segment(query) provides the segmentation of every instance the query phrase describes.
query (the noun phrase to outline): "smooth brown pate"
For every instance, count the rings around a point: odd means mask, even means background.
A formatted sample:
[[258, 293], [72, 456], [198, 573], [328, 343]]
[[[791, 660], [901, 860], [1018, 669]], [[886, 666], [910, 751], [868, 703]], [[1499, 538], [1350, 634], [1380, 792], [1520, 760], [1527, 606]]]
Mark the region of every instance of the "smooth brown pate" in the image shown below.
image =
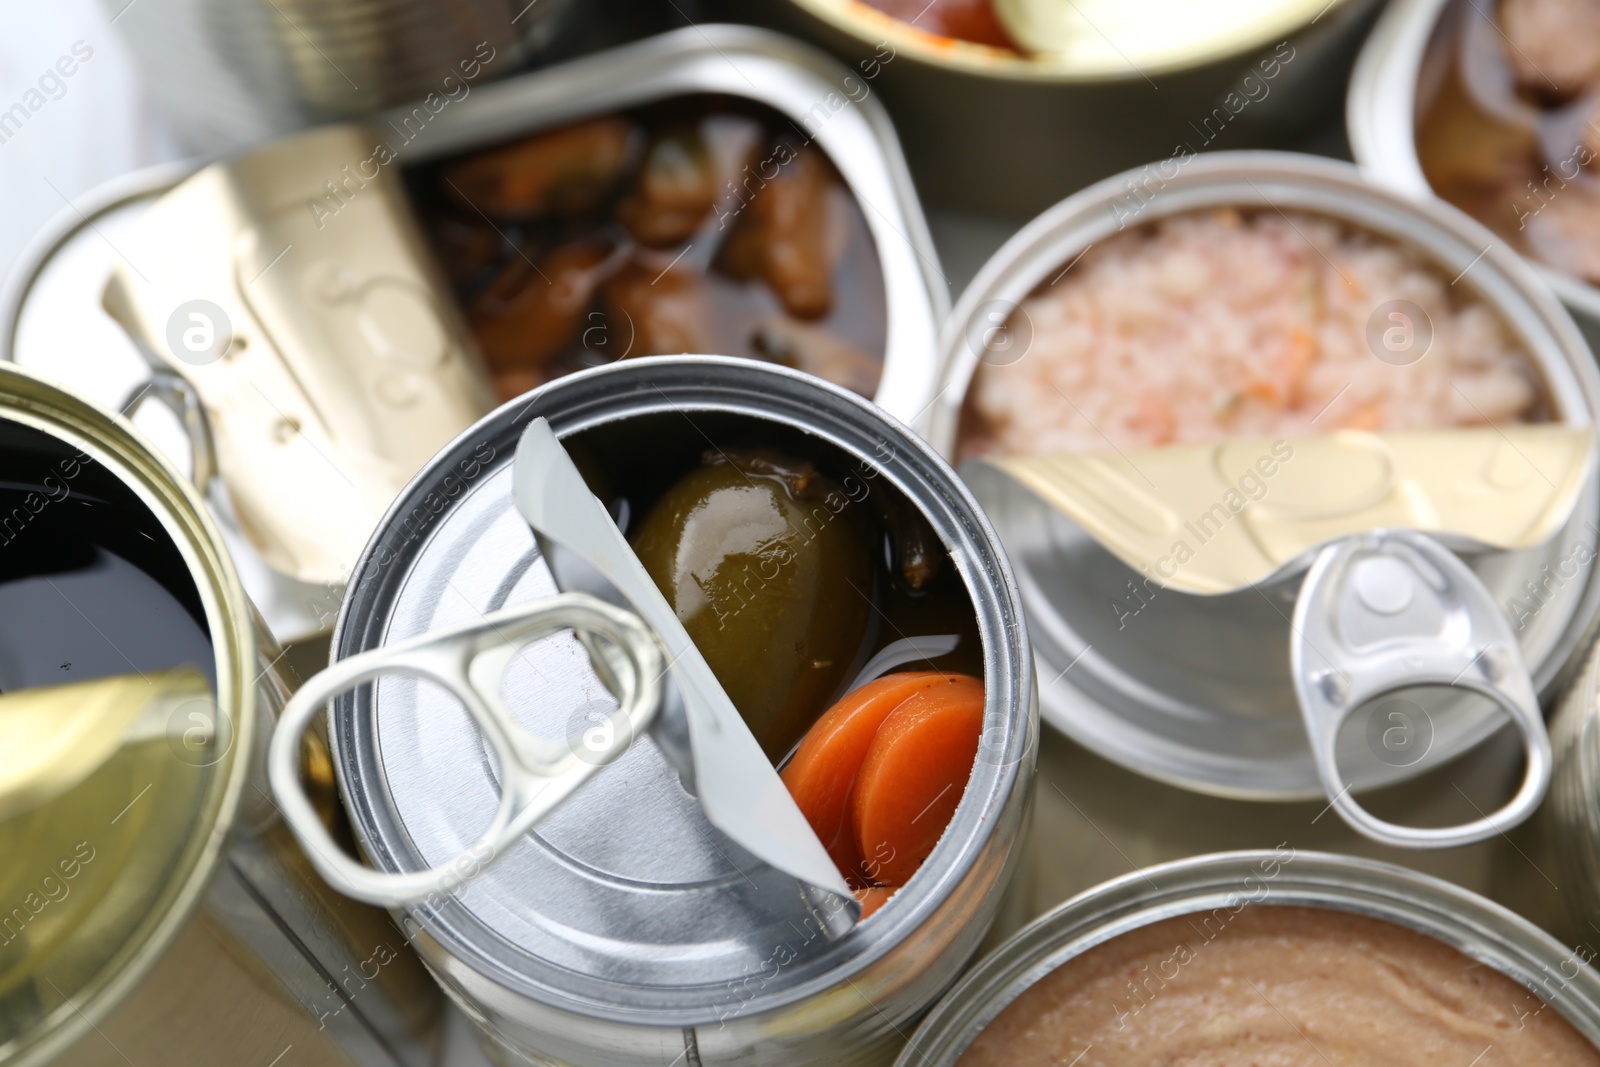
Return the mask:
[[[1600, 1053], [1553, 1009], [1519, 983], [1429, 937], [1387, 922], [1332, 910], [1253, 904], [1234, 913], [1225, 909], [1171, 919], [1128, 933], [1070, 960], [1023, 993], [988, 1026], [964, 1053], [957, 1067], [1320, 1067], [1600, 1067]], [[1566, 979], [1554, 969], [1548, 977], [1553, 990]]]

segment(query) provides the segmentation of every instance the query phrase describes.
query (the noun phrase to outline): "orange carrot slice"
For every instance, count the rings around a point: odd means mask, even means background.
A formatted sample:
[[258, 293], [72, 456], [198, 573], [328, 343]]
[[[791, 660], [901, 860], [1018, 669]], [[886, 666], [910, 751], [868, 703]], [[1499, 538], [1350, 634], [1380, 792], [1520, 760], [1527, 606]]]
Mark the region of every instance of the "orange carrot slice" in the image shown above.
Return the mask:
[[812, 726], [780, 776], [838, 868], [852, 884], [871, 884], [863, 873], [848, 815], [850, 791], [874, 737], [886, 718], [910, 696], [951, 677], [936, 671], [892, 673], [862, 686], [843, 697]]
[[981, 736], [984, 705], [983, 685], [977, 678], [951, 675], [947, 684], [934, 685], [909, 696], [885, 720], [876, 733], [860, 768], [851, 800], [851, 817], [857, 845], [867, 873], [880, 885], [903, 885], [933, 850], [953, 814], [972, 771]]
[[898, 891], [898, 887], [874, 886], [853, 890], [853, 895], [862, 905], [861, 920], [863, 921], [872, 915]]

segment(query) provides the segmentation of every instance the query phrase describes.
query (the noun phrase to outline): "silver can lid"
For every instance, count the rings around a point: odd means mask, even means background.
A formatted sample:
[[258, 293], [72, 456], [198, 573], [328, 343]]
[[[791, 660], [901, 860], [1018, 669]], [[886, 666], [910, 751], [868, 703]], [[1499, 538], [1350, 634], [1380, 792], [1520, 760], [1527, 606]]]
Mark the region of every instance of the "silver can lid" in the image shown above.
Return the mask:
[[[752, 362], [702, 357], [632, 361], [566, 378], [496, 411], [439, 454], [395, 504], [355, 569], [334, 642], [335, 660], [479, 619], [486, 613], [557, 593], [532, 532], [512, 499], [512, 456], [525, 425], [543, 416], [559, 438], [629, 423], [644, 442], [665, 419], [716, 438], [719, 426], [767, 420], [788, 434], [803, 433], [849, 462], [867, 463], [925, 516], [945, 546], [976, 616], [986, 694], [985, 740], [966, 793], [939, 845], [894, 904], [838, 939], [795, 880], [756, 861], [715, 830], [658, 747], [636, 742], [467, 885], [408, 910], [408, 931], [420, 924], [448, 955], [520, 996], [584, 1015], [684, 1026], [797, 1000], [841, 981], [903, 941], [973, 868], [993, 833], [1001, 805], [1027, 764], [1032, 681], [1017, 596], [988, 524], [953, 474], [926, 445], [865, 401], [805, 376]], [[497, 771], [488, 749], [454, 700], [429, 683], [391, 675], [336, 700], [330, 730], [342, 787], [368, 861], [383, 871], [415, 871], [447, 862], [476, 842], [498, 805]], [[507, 669], [502, 693], [521, 726], [544, 737], [573, 736], [595, 709], [604, 717], [616, 706], [577, 639], [566, 633], [531, 647]]]

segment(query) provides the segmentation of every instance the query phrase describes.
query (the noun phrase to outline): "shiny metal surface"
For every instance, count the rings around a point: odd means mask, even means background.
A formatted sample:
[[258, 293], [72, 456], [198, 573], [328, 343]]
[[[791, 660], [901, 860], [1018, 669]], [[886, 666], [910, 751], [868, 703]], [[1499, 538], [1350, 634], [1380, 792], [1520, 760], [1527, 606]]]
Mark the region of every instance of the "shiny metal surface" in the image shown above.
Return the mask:
[[[394, 145], [401, 167], [600, 113], [682, 94], [717, 92], [759, 101], [786, 113], [827, 152], [863, 208], [883, 270], [888, 320], [883, 377], [875, 400], [901, 420], [917, 417], [932, 398], [938, 365], [936, 336], [949, 305], [945, 280], [892, 126], [877, 100], [848, 97], [845, 70], [809, 48], [777, 35], [746, 27], [705, 25], [672, 32], [494, 85], [477, 85], [468, 96], [433, 115], [420, 133], [411, 107], [396, 108], [370, 120], [378, 135]], [[106, 275], [122, 262], [119, 252], [155, 199], [194, 173], [201, 164], [189, 161], [125, 176], [79, 198], [32, 241], [0, 288], [0, 360], [12, 360], [62, 382], [105, 405], [116, 405], [148, 378], [148, 364], [99, 304]], [[248, 592], [279, 641], [290, 642], [325, 632], [333, 625], [343, 585], [300, 582], [274, 571], [252, 547], [229, 503], [212, 499], [212, 510]], [[157, 404], [138, 424], [184, 470], [192, 445], [181, 425]]]
[[[260, 1027], [250, 1039], [270, 1035], [301, 1042], [309, 1062], [377, 1067], [428, 1067], [441, 1005], [400, 932], [378, 911], [339, 899], [323, 886], [280, 822], [265, 792], [263, 756], [268, 729], [287, 692], [279, 651], [245, 598], [220, 539], [195, 490], [127, 422], [21, 369], [0, 365], [0, 420], [37, 430], [68, 444], [131, 490], [171, 537], [194, 582], [214, 659], [215, 700], [201, 718], [219, 744], [214, 773], [182, 854], [168, 870], [143, 870], [142, 877], [167, 880], [167, 886], [121, 947], [84, 988], [70, 990], [41, 1025], [0, 1050], [7, 1065], [121, 1062], [132, 1052], [163, 1062], [207, 1062], [240, 1045], [239, 1018]], [[137, 821], [62, 806], [58, 818], [104, 849]], [[215, 977], [216, 987], [196, 989], [196, 967]], [[7, 862], [31, 861], [33, 857], [8, 855]], [[161, 756], [178, 762], [181, 748]], [[141, 798], [129, 789], [129, 807]]]
[[[1106, 757], [1156, 778], [1223, 795], [1283, 799], [1319, 794], [1321, 787], [1295, 706], [1287, 655], [1297, 580], [1212, 598], [1165, 591], [1126, 628], [1106, 605], [1117, 603], [1143, 575], [1119, 561], [1077, 526], [1008, 479], [978, 481], [974, 463], [962, 467], [1003, 539], [1017, 569], [1043, 685], [1042, 714], [1051, 724]], [[1323, 214], [1416, 248], [1500, 314], [1543, 374], [1555, 415], [1570, 426], [1591, 426], [1600, 407], [1600, 376], [1574, 323], [1526, 264], [1470, 219], [1444, 204], [1420, 204], [1370, 185], [1350, 165], [1279, 153], [1219, 153], [1194, 159], [1143, 205], [1139, 221], [1220, 205], [1258, 205]], [[1067, 199], [1026, 226], [989, 261], [959, 301], [941, 342], [945, 363], [939, 397], [922, 426], [941, 453], [952, 455], [963, 396], [980, 357], [965, 338], [981, 335], [980, 311], [995, 301], [1012, 308], [1085, 248], [1119, 230], [1114, 204], [1126, 194], [1123, 180], [1113, 177]], [[1566, 566], [1564, 579], [1517, 633], [1536, 690], [1546, 697], [1564, 680], [1600, 614], [1600, 587], [1591, 568]], [[1504, 721], [1490, 710], [1450, 702], [1426, 707], [1434, 740], [1427, 760], [1399, 766], [1373, 751], [1358, 729], [1341, 740], [1340, 762], [1355, 790], [1393, 783], [1437, 765], [1478, 743]], [[1545, 545], [1520, 551], [1472, 556], [1465, 560], [1500, 605], [1527, 594], [1523, 583], [1597, 546], [1600, 476], [1592, 460], [1587, 484], [1567, 525]]]
[[[1027, 811], [1036, 733], [1034, 686], [1016, 592], [986, 519], [929, 447], [863, 400], [808, 377], [763, 364], [706, 357], [668, 357], [620, 364], [563, 378], [496, 412], [445, 450], [400, 499], [361, 560], [335, 638], [335, 657], [352, 655], [554, 592], [532, 533], [511, 500], [511, 454], [528, 420], [544, 416], [558, 437], [651, 417], [759, 420], [802, 430], [875, 470], [924, 513], [950, 553], [977, 612], [987, 695], [985, 739], [968, 788], [945, 835], [917, 875], [873, 920], [832, 941], [791, 880], [765, 867], [716, 834], [654, 744], [636, 744], [491, 868], [457, 893], [408, 910], [402, 918], [442, 983], [495, 1041], [532, 1061], [668, 1065], [690, 1055], [707, 1064], [883, 1062], [921, 1009], [952, 979], [983, 935], [1016, 856], [1011, 848]], [[493, 811], [493, 780], [481, 746], [437, 693], [387, 681], [335, 703], [330, 727], [341, 786], [367, 858], [381, 869], [413, 870], [456, 854]], [[511, 670], [506, 691], [524, 726], [549, 733], [583, 707], [595, 689], [586, 653], [573, 640]]]
[[[1432, 199], [1435, 195], [1421, 168], [1416, 149], [1416, 102], [1418, 81], [1424, 54], [1440, 18], [1453, 0], [1396, 0], [1389, 4], [1364, 45], [1351, 76], [1346, 105], [1346, 122], [1353, 158], [1372, 181], [1417, 199]], [[1572, 313], [1591, 345], [1600, 351], [1600, 288], [1536, 261], [1532, 266]]]
[[938, 205], [1015, 220], [1025, 219], [1083, 186], [1124, 169], [1141, 166], [1215, 148], [1296, 147], [1309, 125], [1337, 112], [1348, 69], [1381, 4], [1374, 0], [1347, 0], [1294, 6], [1287, 22], [1274, 19], [1286, 6], [1267, 3], [1239, 34], [1217, 38], [1202, 34], [1157, 56], [1133, 55], [1120, 33], [1108, 34], [1127, 54], [1105, 51], [1093, 70], [1079, 71], [1045, 58], [1037, 60], [933, 35], [860, 3], [843, 0], [710, 0], [711, 11], [766, 25], [817, 44], [853, 67], [855, 94], [881, 98], [895, 123], [925, 199]]
[[444, 5], [418, 0], [151, 0], [136, 7], [108, 0], [103, 4], [127, 42], [149, 90], [180, 139], [193, 150], [212, 151], [218, 145], [238, 147], [326, 120], [367, 114], [400, 101], [457, 94], [476, 77], [510, 74], [547, 47], [575, 8], [570, 0], [547, 0], [526, 6], [506, 0], [460, 0]]
[[[1413, 529], [1391, 529], [1343, 538], [1319, 552], [1297, 595], [1290, 640], [1290, 661], [1298, 701], [1323, 788], [1336, 812], [1352, 827], [1373, 840], [1404, 847], [1452, 848], [1494, 838], [1524, 821], [1544, 798], [1551, 776], [1551, 747], [1541, 710], [1508, 622], [1472, 571], [1438, 541]], [[1523, 742], [1527, 765], [1521, 787], [1500, 809], [1451, 827], [1406, 827], [1374, 815], [1354, 799], [1346, 785], [1337, 758], [1340, 730], [1352, 716], [1388, 697], [1425, 687], [1476, 693], [1508, 714]], [[1404, 703], [1377, 720], [1391, 750], [1422, 747], [1416, 739], [1398, 740], [1408, 725]]]
[[[747, 26], [700, 25], [669, 32], [503, 83], [484, 86], [460, 104], [437, 114], [422, 134], [396, 147], [401, 165], [419, 163], [600, 114], [685, 94], [720, 93], [765, 103], [790, 119], [797, 132], [824, 151], [862, 207], [883, 272], [888, 323], [883, 372], [874, 401], [904, 422], [914, 420], [931, 400], [937, 373], [936, 336], [948, 309], [948, 291], [892, 124], [877, 100], [859, 93], [851, 73], [827, 57], [789, 38]], [[400, 107], [373, 119], [378, 131], [403, 130], [412, 110]]]
[[1285, 845], [1275, 850], [1211, 854], [1145, 868], [1079, 895], [1029, 925], [975, 966], [924, 1021], [896, 1067], [950, 1067], [982, 1029], [1024, 990], [1064, 962], [1119, 935], [1167, 918], [1224, 907], [1296, 905], [1347, 911], [1387, 921], [1427, 934], [1523, 985], [1550, 1004], [1587, 1039], [1600, 1044], [1600, 972], [1581, 965], [1583, 959], [1523, 919], [1472, 892], [1404, 868], [1348, 856], [1299, 851]]

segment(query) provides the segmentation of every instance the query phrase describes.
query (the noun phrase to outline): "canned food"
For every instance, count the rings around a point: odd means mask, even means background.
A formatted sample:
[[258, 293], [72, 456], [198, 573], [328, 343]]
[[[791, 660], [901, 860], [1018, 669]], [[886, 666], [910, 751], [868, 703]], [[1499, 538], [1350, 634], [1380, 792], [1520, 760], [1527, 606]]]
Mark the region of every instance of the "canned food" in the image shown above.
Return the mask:
[[[1593, 130], [1593, 93], [1584, 91], [1593, 73], [1562, 58], [1575, 45], [1581, 50], [1592, 33], [1581, 22], [1549, 21], [1544, 32], [1527, 16], [1534, 3], [1480, 5], [1439, 0], [1403, 0], [1388, 7], [1367, 42], [1352, 75], [1347, 102], [1347, 125], [1354, 158], [1372, 180], [1413, 197], [1441, 196], [1486, 224], [1499, 240], [1529, 256], [1544, 279], [1573, 314], [1592, 346], [1600, 347], [1600, 263], [1592, 257], [1600, 203], [1594, 163], [1600, 152]], [[1514, 20], [1510, 38], [1501, 30], [1510, 7]]]
[[1596, 738], [1600, 717], [1600, 648], [1592, 649], [1549, 724], [1555, 762], [1549, 797], [1533, 819], [1511, 838], [1528, 859], [1526, 863], [1505, 865], [1496, 871], [1495, 896], [1569, 943], [1588, 947], [1590, 956], [1597, 955], [1595, 923], [1600, 920], [1600, 893], [1596, 887], [1596, 871], [1600, 869], [1600, 805], [1594, 784], [1600, 745]]
[[[258, 289], [269, 288], [320, 330], [364, 337], [356, 301], [328, 300], [328, 234], [343, 248], [362, 248], [376, 238], [373, 181], [392, 184], [392, 160], [413, 183], [440, 173], [439, 162], [529, 134], [651, 107], [670, 108], [712, 99], [790, 121], [794, 137], [787, 148], [819, 150], [848, 191], [866, 258], [851, 261], [865, 276], [844, 271], [834, 285], [870, 358], [874, 400], [904, 420], [918, 415], [932, 397], [937, 326], [948, 308], [942, 275], [892, 128], [875, 100], [849, 101], [840, 85], [847, 76], [823, 56], [776, 35], [742, 27], [703, 26], [667, 34], [475, 91], [437, 110], [402, 108], [380, 115], [367, 130], [371, 144], [311, 176], [309, 193], [272, 202], [275, 233], [298, 219], [306, 234], [258, 241], [265, 255], [236, 284], [259, 302]], [[32, 367], [108, 404], [118, 404], [148, 377], [148, 363], [101, 307], [101, 292], [111, 271], [128, 269], [116, 249], [129, 247], [151, 205], [191, 173], [180, 165], [118, 180], [78, 201], [34, 241], [0, 293], [0, 356]], [[342, 595], [342, 581], [305, 583], [267, 565], [228, 506], [218, 504], [214, 512], [252, 598], [279, 639], [293, 641], [327, 631]], [[757, 212], [743, 208], [771, 179], [779, 159], [762, 154], [740, 172], [732, 202], [717, 202], [709, 236], [720, 245], [724, 219], [729, 233]], [[634, 332], [627, 318], [614, 330], [602, 315], [581, 321], [575, 355], [593, 361], [627, 351]], [[183, 423], [154, 408], [139, 422], [182, 467], [193, 449]], [[817, 322], [782, 320], [763, 358], [785, 359], [785, 336], [808, 345], [828, 337]], [[433, 286], [432, 296], [440, 305], [428, 331], [454, 337], [460, 329], [450, 295]], [[540, 249], [532, 243], [525, 261], [507, 244], [493, 254], [532, 270]], [[280, 160], [312, 141], [298, 139], [275, 146]], [[325, 147], [329, 138], [357, 136], [353, 129], [309, 135]], [[443, 262], [450, 262], [449, 246], [435, 226]], [[515, 224], [489, 223], [522, 241]], [[322, 462], [296, 443], [295, 455], [309, 462]], [[344, 434], [362, 419], [336, 420]], [[747, 307], [735, 317], [754, 329]], [[261, 402], [246, 382], [245, 399]], [[407, 236], [383, 231], [385, 241]]]
[[[0, 782], [0, 1059], [15, 1064], [141, 1062], [232, 1063], [247, 1055], [265, 1062], [292, 1044], [307, 1063], [422, 1066], [431, 1061], [442, 1004], [403, 938], [382, 912], [341, 899], [322, 886], [263, 792], [265, 735], [286, 694], [277, 649], [256, 620], [197, 495], [127, 424], [22, 370], [0, 367], [0, 617], [0, 715], [7, 737]], [[312, 744], [306, 757], [321, 753], [324, 810], [335, 812], [323, 746]]]
[[[1119, 763], [1157, 778], [1225, 795], [1288, 798], [1396, 783], [1467, 749], [1505, 721], [1468, 697], [1403, 692], [1399, 711], [1380, 701], [1345, 719], [1335, 753], [1314, 754], [1291, 708], [1318, 684], [1332, 700], [1347, 694], [1336, 673], [1314, 683], [1302, 667], [1333, 656], [1347, 673], [1354, 665], [1305, 629], [1312, 611], [1298, 575], [1326, 539], [1388, 525], [1430, 530], [1450, 541], [1452, 527], [1432, 505], [1416, 508], [1428, 479], [1408, 473], [1401, 453], [1434, 431], [1451, 444], [1433, 494], [1490, 469], [1464, 462], [1469, 440], [1495, 453], [1545, 419], [1580, 432], [1576, 462], [1543, 481], [1526, 453], [1515, 460], [1532, 483], [1576, 477], [1570, 511], [1521, 548], [1487, 552], [1481, 536], [1452, 544], [1482, 584], [1475, 612], [1519, 651], [1533, 684], [1518, 714], [1540, 748], [1533, 692], [1552, 693], [1584, 644], [1600, 609], [1600, 585], [1586, 565], [1595, 552], [1596, 469], [1590, 437], [1600, 385], [1580, 335], [1525, 263], [1453, 208], [1415, 203], [1367, 185], [1349, 165], [1270, 153], [1217, 154], [1197, 161], [1136, 198], [1118, 178], [1090, 187], [1035, 220], [994, 256], [961, 299], [943, 342], [947, 365], [927, 433], [941, 453], [958, 458], [1016, 562], [1043, 679], [1042, 715], [1077, 741]], [[1090, 489], [1128, 524], [1171, 535], [1148, 566], [1134, 565], [1015, 477], [995, 477], [994, 457], [1104, 452], [1106, 477]], [[1226, 528], [1262, 567], [1220, 587], [1194, 588], [1182, 570]], [[1174, 477], [1218, 489], [1209, 506], [1170, 520], [1146, 507]], [[1348, 446], [1376, 461], [1355, 495], [1332, 502], [1324, 490], [1350, 475]], [[1392, 505], [1348, 526], [1353, 514], [1384, 499]], [[1310, 476], [1304, 499], [1291, 488]]]
[[[787, 0], [777, 4], [722, 0], [713, 9], [809, 39], [852, 64], [851, 97], [881, 93], [904, 143], [923, 195], [934, 203], [1016, 219], [1025, 218], [1092, 181], [1154, 159], [1180, 166], [1209, 148], [1291, 147], [1302, 143], [1309, 123], [1337, 111], [1337, 91], [1379, 4], [1362, 1], [1260, 3], [1202, 15], [1192, 5], [1146, 6], [1034, 3], [1023, 0], [945, 0], [934, 7], [900, 0]], [[1023, 55], [994, 16], [1010, 12], [1043, 32], [1039, 50]], [[1131, 180], [1148, 183], [1155, 165]]]
[[[712, 350], [792, 365], [863, 393], [902, 420], [917, 416], [932, 397], [935, 334], [948, 308], [947, 288], [890, 120], [876, 101], [851, 92], [851, 74], [798, 42], [748, 27], [711, 25], [675, 31], [482, 90], [433, 119], [420, 134], [412, 111], [391, 111], [377, 131], [394, 145], [441, 258], [451, 269], [482, 348], [505, 371], [502, 392], [511, 396], [557, 372], [634, 355]], [[567, 345], [536, 353], [527, 338], [569, 318]], [[573, 291], [555, 307], [522, 298], [524, 276], [538, 280], [531, 293]], [[637, 298], [634, 290], [675, 293], [664, 305]], [[774, 270], [772, 252], [780, 246], [791, 271]], [[541, 313], [539, 331], [526, 329], [520, 315]]]
[[[616, 1064], [743, 1061], [780, 1055], [788, 1062], [878, 1063], [891, 1055], [906, 1026], [957, 973], [993, 918], [1028, 804], [1034, 752], [1034, 688], [1018, 604], [1005, 561], [973, 500], [925, 444], [863, 399], [799, 373], [739, 359], [683, 356], [618, 364], [564, 377], [497, 411], [441, 453], [397, 502], [360, 561], [334, 640], [335, 682], [310, 684], [319, 697], [392, 670], [429, 679], [383, 676], [334, 701], [330, 720], [335, 766], [363, 853], [378, 870], [340, 879], [353, 888], [427, 894], [400, 913], [434, 973], [508, 1059]], [[854, 927], [823, 910], [754, 833], [722, 833], [738, 813], [714, 809], [712, 777], [785, 761], [784, 782], [814, 830], [825, 822], [807, 803], [803, 767], [819, 761], [763, 687], [805, 693], [813, 719], [834, 691], [866, 692], [847, 680], [876, 678], [908, 645], [924, 674], [893, 674], [875, 684], [964, 673], [979, 694], [964, 789], [942, 790], [927, 803], [950, 821], [919, 850], [867, 851], [858, 871], [828, 834], [829, 870], [814, 886], [847, 877], [872, 916]], [[541, 607], [566, 565], [546, 562], [529, 521], [568, 551], [635, 563], [637, 576], [679, 606], [635, 604], [677, 661], [686, 638], [667, 639], [674, 610], [742, 718], [707, 734], [689, 707], [690, 759], [638, 710], [640, 664], [613, 659], [610, 703], [582, 643], [550, 640], [501, 657], [504, 679], [455, 659], [480, 647], [432, 650], [433, 634], [508, 643], [534, 621], [506, 614]], [[676, 525], [734, 503], [760, 523], [746, 493], [767, 494], [797, 461], [813, 465], [790, 489], [837, 484], [842, 494], [795, 517], [794, 553], [750, 557], [751, 574], [706, 568]], [[589, 545], [546, 524], [569, 513], [526, 453], [544, 421], [612, 511]], [[493, 742], [492, 761], [460, 708], [491, 733], [499, 701], [522, 728], [576, 747], [533, 760], [551, 741]], [[560, 805], [524, 819], [516, 812], [540, 794], [519, 782], [542, 766], [561, 776]], [[749, 729], [768, 753], [717, 766], [721, 734]], [[858, 522], [898, 548], [868, 564], [851, 548]], [[795, 635], [779, 620], [797, 606], [816, 615]], [[700, 682], [673, 667], [672, 678], [692, 706]], [[876, 773], [881, 723], [856, 780]], [[927, 575], [919, 593], [899, 585], [910, 562]], [[747, 793], [747, 815], [769, 823], [773, 807]], [[621, 524], [635, 547], [603, 548]], [[610, 626], [584, 607], [590, 638]], [[858, 845], [864, 807], [852, 800]], [[627, 744], [648, 725], [654, 743]], [[632, 640], [614, 630], [601, 645]]]
[[[1066, 1041], [1103, 1035], [1107, 1042], [1081, 1055], [1083, 1063], [1115, 1062], [1116, 1051], [1210, 1053], [1225, 1061], [1245, 1046], [1258, 1057], [1280, 1049], [1285, 1062], [1361, 1062], [1381, 1056], [1397, 1062], [1448, 1063], [1454, 1053], [1483, 1056], [1488, 1046], [1512, 1063], [1600, 1063], [1600, 981], [1586, 960], [1516, 915], [1467, 890], [1406, 869], [1368, 860], [1282, 848], [1275, 851], [1219, 853], [1146, 868], [1086, 891], [1028, 926], [970, 970], [914, 1034], [898, 1065], [1058, 1062], [1081, 1051], [1051, 1043], [1048, 1062], [1040, 1054], [1053, 1026], [1076, 1024]], [[1033, 1042], [1018, 1041], [1018, 1028], [1031, 1022]]]

